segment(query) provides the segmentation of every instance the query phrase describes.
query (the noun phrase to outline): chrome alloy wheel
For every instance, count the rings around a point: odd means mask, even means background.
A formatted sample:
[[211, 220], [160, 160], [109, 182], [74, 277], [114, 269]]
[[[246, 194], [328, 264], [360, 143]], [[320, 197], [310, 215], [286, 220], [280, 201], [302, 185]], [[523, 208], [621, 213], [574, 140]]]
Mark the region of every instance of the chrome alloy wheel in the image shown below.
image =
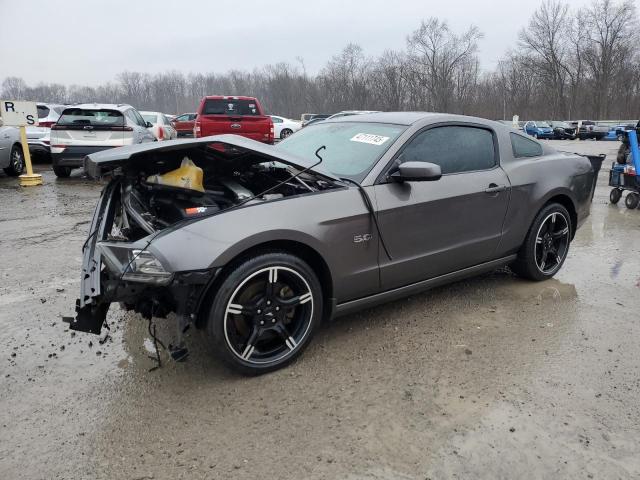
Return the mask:
[[280, 361], [293, 354], [309, 332], [313, 317], [314, 299], [308, 282], [301, 274], [292, 268], [281, 266], [269, 266], [253, 273], [244, 279], [234, 290], [226, 306], [223, 325], [225, 340], [231, 352], [243, 361], [252, 364], [267, 364]]
[[552, 275], [559, 269], [566, 254], [568, 249], [570, 236], [570, 224], [565, 215], [559, 212], [553, 212], [547, 216], [541, 224], [536, 236], [535, 252], [535, 262], [540, 272], [546, 275]]

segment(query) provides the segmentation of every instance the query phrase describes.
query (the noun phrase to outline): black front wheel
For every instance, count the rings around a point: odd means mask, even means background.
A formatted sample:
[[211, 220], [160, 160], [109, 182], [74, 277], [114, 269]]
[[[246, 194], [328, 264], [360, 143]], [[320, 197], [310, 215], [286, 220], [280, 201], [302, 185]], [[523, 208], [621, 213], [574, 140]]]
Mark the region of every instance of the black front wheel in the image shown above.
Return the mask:
[[516, 260], [512, 266], [514, 272], [523, 277], [531, 280], [540, 281], [553, 277], [559, 270], [563, 264], [568, 253], [572, 232], [572, 227], [569, 213], [563, 205], [556, 203], [552, 203], [547, 205], [538, 213], [531, 226]]
[[59, 178], [67, 178], [70, 176], [72, 169], [71, 167], [60, 166], [58, 165], [53, 165], [52, 168], [54, 172], [55, 175]]
[[21, 145], [14, 145], [10, 153], [10, 161], [8, 166], [4, 170], [5, 173], [10, 176], [18, 176], [22, 174], [24, 170], [25, 165], [24, 154]]
[[296, 256], [283, 252], [270, 252], [257, 255], [233, 266], [220, 285], [211, 307], [207, 328], [216, 353], [226, 363], [240, 373], [255, 375], [279, 369], [293, 361], [307, 346], [321, 321], [323, 305], [321, 288], [317, 277], [308, 264]]
[[613, 188], [610, 193], [610, 203], [615, 204], [617, 204], [621, 198], [622, 194], [622, 190], [621, 190], [617, 188]]

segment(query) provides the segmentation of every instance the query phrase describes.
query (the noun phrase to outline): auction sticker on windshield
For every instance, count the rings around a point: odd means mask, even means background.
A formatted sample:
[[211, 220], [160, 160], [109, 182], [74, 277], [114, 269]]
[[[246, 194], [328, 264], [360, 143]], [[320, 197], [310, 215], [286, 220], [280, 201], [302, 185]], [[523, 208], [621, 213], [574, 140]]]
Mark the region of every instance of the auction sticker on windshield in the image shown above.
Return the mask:
[[370, 144], [379, 146], [384, 144], [390, 137], [383, 136], [372, 134], [358, 133], [349, 140], [351, 141]]

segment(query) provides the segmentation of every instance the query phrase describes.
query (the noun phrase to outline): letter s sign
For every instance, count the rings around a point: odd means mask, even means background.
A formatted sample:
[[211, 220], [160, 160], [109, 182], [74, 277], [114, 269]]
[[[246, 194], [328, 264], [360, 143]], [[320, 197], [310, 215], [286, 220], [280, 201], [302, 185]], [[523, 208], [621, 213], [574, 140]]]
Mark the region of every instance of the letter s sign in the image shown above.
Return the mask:
[[38, 125], [38, 114], [37, 105], [35, 102], [8, 100], [4, 100], [0, 100], [0, 118], [1, 116], [3, 126], [15, 126], [17, 127]]

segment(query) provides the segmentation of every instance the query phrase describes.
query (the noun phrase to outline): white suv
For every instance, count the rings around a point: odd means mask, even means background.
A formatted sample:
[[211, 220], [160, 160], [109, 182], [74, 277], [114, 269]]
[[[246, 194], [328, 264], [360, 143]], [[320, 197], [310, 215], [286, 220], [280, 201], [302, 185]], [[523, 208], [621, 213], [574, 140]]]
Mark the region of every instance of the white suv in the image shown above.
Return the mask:
[[81, 104], [67, 107], [62, 113], [56, 124], [52, 126], [50, 143], [51, 147], [52, 167], [57, 177], [68, 177], [73, 168], [81, 167], [85, 156], [98, 151], [121, 146], [156, 141], [155, 137], [148, 129], [152, 125], [145, 121], [139, 112], [130, 105], [122, 104]]

